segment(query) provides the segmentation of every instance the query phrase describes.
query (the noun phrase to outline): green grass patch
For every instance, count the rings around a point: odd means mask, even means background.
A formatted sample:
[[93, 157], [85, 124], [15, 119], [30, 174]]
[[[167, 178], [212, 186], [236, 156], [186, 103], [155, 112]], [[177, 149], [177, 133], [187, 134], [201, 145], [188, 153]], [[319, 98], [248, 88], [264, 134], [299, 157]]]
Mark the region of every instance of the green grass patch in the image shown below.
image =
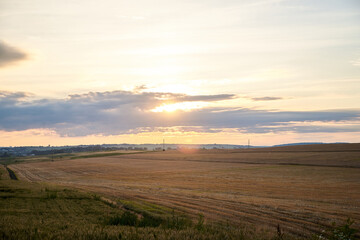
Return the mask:
[[173, 209], [163, 206], [148, 202], [142, 201], [136, 201], [122, 200], [118, 200], [124, 207], [126, 209], [137, 212], [138, 213], [144, 215], [144, 214], [158, 216], [166, 217], [171, 215], [173, 211]]
[[137, 226], [139, 222], [137, 215], [129, 211], [125, 211], [122, 215], [119, 215], [111, 217], [108, 219], [107, 224], [112, 225], [132, 226]]
[[15, 156], [3, 158], [0, 158], [0, 164], [6, 165], [23, 163], [38, 162], [56, 161], [57, 160], [68, 159], [73, 156], [77, 156], [75, 154], [69, 153], [56, 153], [58, 154], [41, 155], [33, 156], [17, 157]]
[[71, 153], [60, 153], [44, 155], [31, 156], [19, 157], [14, 156], [8, 157], [4, 157], [0, 158], [0, 164], [5, 165], [17, 164], [21, 163], [40, 162], [56, 161], [66, 159], [76, 159], [89, 158], [104, 157], [111, 156], [124, 155], [135, 154], [144, 153], [148, 151], [140, 151], [138, 152], [88, 152], [88, 154], [85, 153], [87, 152]]
[[140, 217], [133, 212], [129, 211], [125, 211], [122, 215], [119, 215], [111, 217], [106, 221], [106, 224], [111, 225], [131, 226], [144, 228], [149, 227], [160, 227], [164, 229], [173, 229], [180, 230], [193, 227], [192, 221], [188, 218], [183, 216], [179, 216], [174, 214], [170, 217], [162, 217], [151, 215], [145, 214]]

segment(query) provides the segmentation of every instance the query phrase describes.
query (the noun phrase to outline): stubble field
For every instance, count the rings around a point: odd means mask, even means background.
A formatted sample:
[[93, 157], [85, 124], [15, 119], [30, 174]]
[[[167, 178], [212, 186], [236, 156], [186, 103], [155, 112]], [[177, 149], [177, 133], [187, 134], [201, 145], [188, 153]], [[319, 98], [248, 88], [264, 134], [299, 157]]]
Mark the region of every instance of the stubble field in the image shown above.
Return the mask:
[[334, 222], [343, 223], [348, 217], [355, 220], [354, 227], [360, 229], [360, 144], [337, 144], [335, 145], [318, 145], [236, 150], [213, 150], [153, 152], [72, 159], [64, 159], [53, 161], [15, 164], [10, 166], [16, 173], [19, 178], [34, 182], [49, 182], [83, 189], [99, 193], [116, 201], [121, 201], [139, 208], [148, 206], [152, 203], [161, 206], [165, 209], [174, 209], [195, 217], [200, 213], [205, 216], [206, 221], [223, 222], [236, 225], [247, 223], [263, 228], [276, 229], [278, 223], [284, 231], [291, 234], [306, 234], [317, 233]]

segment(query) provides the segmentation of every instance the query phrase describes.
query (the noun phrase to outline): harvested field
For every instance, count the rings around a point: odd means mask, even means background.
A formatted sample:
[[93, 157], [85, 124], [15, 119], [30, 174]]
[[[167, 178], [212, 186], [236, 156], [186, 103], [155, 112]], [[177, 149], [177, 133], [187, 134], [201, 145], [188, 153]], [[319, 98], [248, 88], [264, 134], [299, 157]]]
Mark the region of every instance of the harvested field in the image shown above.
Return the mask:
[[335, 145], [318, 145], [236, 150], [201, 150], [194, 152], [168, 151], [86, 158], [56, 160], [52, 162], [38, 162], [15, 164], [10, 167], [20, 179], [58, 183], [97, 192], [116, 199], [126, 200], [140, 205], [143, 201], [154, 203], [170, 209], [178, 209], [194, 216], [201, 212], [208, 221], [227, 221], [233, 224], [248, 222], [260, 226], [274, 228], [279, 224], [287, 232], [297, 234], [317, 232], [334, 222], [342, 222], [349, 217], [355, 220], [355, 227], [360, 228], [360, 144], [337, 144]]

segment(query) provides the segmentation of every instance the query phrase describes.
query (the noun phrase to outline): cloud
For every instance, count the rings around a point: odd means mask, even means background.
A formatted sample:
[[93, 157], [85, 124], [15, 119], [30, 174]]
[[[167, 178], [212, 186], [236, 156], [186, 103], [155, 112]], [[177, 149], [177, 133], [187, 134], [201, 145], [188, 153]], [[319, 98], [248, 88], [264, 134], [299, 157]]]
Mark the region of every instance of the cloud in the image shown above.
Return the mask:
[[0, 39], [0, 67], [3, 67], [7, 65], [12, 64], [18, 61], [23, 60], [27, 58], [27, 54], [13, 47], [8, 45], [2, 41]]
[[354, 66], [360, 67], [360, 58], [357, 59], [349, 62], [353, 65]]
[[280, 97], [271, 97], [265, 96], [267, 97], [256, 97], [250, 98], [251, 100], [256, 101], [267, 101], [280, 100], [284, 98]]
[[175, 128], [179, 131], [212, 132], [218, 132], [222, 129], [232, 129], [239, 132], [254, 133], [279, 132], [285, 131], [300, 132], [351, 132], [360, 131], [360, 110], [294, 111], [278, 111], [258, 110], [243, 108], [216, 108], [208, 107], [191, 111], [180, 111], [173, 113], [157, 113], [150, 110], [170, 100], [174, 102], [195, 101], [221, 101], [237, 97], [231, 94], [207, 95], [198, 95], [194, 96], [183, 94], [152, 92], [113, 91], [109, 92], [91, 92], [84, 94], [69, 95], [66, 99], [46, 99], [34, 100], [30, 98], [31, 94], [20, 92], [0, 92], [0, 130], [10, 131], [45, 128], [54, 130], [62, 136], [83, 136], [95, 134], [108, 135], [113, 135]]
[[185, 101], [203, 101], [207, 102], [218, 101], [227, 100], [236, 98], [236, 95], [234, 94], [227, 94], [209, 95], [203, 95], [191, 96], [183, 94], [177, 94], [179, 95], [175, 96], [174, 100], [182, 102]]

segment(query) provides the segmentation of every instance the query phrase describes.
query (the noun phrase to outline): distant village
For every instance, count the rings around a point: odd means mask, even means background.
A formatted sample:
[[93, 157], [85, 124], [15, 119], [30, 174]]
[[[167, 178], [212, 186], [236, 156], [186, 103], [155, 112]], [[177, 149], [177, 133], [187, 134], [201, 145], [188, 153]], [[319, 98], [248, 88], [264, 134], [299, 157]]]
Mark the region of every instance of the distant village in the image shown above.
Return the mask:
[[191, 144], [104, 144], [100, 145], [89, 145], [67, 146], [32, 146], [10, 147], [0, 147], [0, 157], [4, 158], [13, 156], [15, 157], [24, 156], [31, 156], [44, 155], [66, 153], [91, 152], [110, 151], [120, 150], [131, 151], [152, 151], [173, 150], [185, 148], [186, 149], [234, 149], [247, 148], [250, 146], [244, 145], [215, 144], [203, 144], [199, 145]]

